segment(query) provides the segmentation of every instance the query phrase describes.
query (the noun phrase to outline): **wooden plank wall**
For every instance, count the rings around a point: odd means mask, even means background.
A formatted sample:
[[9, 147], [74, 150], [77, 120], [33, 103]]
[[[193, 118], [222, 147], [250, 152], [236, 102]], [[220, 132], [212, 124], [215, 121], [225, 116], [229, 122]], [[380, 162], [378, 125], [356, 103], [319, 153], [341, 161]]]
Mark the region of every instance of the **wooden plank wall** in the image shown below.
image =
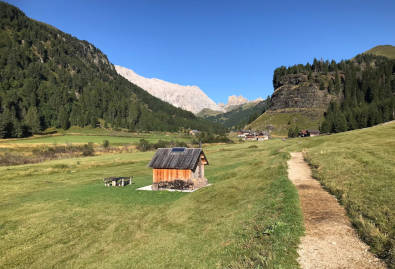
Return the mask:
[[191, 179], [191, 174], [192, 176], [191, 170], [183, 169], [184, 170], [174, 169], [153, 169], [153, 183], [158, 183], [162, 181], [169, 182], [167, 181], [172, 181], [176, 179], [186, 180]]

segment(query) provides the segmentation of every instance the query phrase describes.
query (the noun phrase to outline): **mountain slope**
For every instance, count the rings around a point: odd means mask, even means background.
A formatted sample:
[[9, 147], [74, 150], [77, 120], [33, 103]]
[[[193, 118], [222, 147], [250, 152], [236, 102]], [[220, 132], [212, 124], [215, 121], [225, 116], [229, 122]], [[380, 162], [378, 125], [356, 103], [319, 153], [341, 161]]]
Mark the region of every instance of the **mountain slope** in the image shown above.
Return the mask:
[[212, 122], [221, 124], [227, 128], [241, 129], [247, 124], [253, 121], [267, 109], [271, 100], [264, 100], [262, 101], [249, 102], [241, 105], [234, 105], [229, 111], [222, 113], [215, 113], [212, 111], [202, 111], [202, 113], [199, 113], [202, 117]]
[[368, 54], [361, 54], [350, 60], [338, 62], [320, 61], [315, 59], [312, 65], [295, 65], [287, 68], [283, 67], [277, 68], [274, 72], [273, 80], [274, 92], [271, 98], [271, 105], [269, 109], [246, 128], [258, 130], [270, 129], [275, 135], [286, 135], [289, 128], [298, 127], [304, 129], [319, 129], [324, 132], [339, 132], [372, 126], [379, 123], [394, 119], [395, 103], [395, 61], [385, 57]]
[[363, 53], [366, 54], [372, 54], [378, 56], [382, 56], [386, 57], [390, 59], [395, 59], [395, 46], [389, 45], [379, 45], [381, 46], [377, 46]]
[[154, 96], [175, 106], [192, 112], [196, 114], [205, 108], [213, 110], [221, 110], [214, 101], [209, 98], [198, 86], [184, 86], [154, 78], [146, 78], [137, 74], [132, 70], [121, 66], [115, 65], [116, 72], [131, 82], [142, 88]]
[[106, 123], [114, 127], [120, 127], [132, 130], [151, 130], [174, 131], [184, 128], [189, 128], [214, 131], [220, 129], [215, 125], [196, 117], [191, 113], [175, 107], [152, 96], [148, 93], [117, 74], [114, 67], [102, 52], [86, 41], [81, 41], [55, 28], [28, 18], [22, 11], [4, 2], [0, 3], [0, 137], [20, 137], [39, 132], [43, 129], [49, 127], [60, 127], [67, 128], [71, 125], [85, 126], [89, 125], [96, 126], [99, 119], [104, 119]]

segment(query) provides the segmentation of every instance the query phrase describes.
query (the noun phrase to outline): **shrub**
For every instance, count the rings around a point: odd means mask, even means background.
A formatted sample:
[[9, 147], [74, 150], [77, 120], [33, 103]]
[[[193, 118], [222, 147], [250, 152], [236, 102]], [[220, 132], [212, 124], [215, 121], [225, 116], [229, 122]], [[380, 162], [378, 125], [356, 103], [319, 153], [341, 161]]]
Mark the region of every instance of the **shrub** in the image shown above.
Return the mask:
[[291, 138], [298, 137], [300, 130], [296, 125], [293, 129], [292, 127], [288, 129], [288, 137]]
[[188, 146], [185, 142], [181, 141], [176, 141], [174, 145], [176, 147], [187, 147]]
[[201, 141], [203, 143], [234, 143], [233, 140], [229, 139], [226, 135], [214, 135], [210, 133], [201, 132], [197, 137], [197, 140], [194, 139], [193, 142], [195, 144], [199, 144], [198, 140], [199, 141]]
[[138, 146], [137, 144], [137, 149], [141, 151], [147, 151], [152, 149], [153, 147], [153, 145], [148, 141], [144, 139], [140, 139]]
[[170, 146], [170, 142], [162, 140], [160, 140], [156, 143], [152, 146], [152, 147], [156, 149], [161, 148], [165, 148]]
[[65, 164], [56, 164], [52, 166], [52, 168], [59, 169], [64, 169], [69, 168], [69, 165]]
[[103, 142], [103, 146], [106, 150], [110, 145], [110, 142], [108, 140], [104, 140]]
[[84, 145], [82, 151], [82, 155], [85, 156], [92, 156], [94, 155], [94, 151], [93, 144], [94, 143], [90, 142], [89, 143]]

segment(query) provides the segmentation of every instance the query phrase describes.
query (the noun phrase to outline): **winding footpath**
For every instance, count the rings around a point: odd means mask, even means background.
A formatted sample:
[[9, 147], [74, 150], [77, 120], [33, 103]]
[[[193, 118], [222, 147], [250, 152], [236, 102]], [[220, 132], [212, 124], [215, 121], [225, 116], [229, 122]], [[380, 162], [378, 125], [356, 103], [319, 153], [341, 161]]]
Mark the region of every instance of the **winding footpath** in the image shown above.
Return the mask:
[[305, 161], [301, 152], [296, 153], [291, 153], [291, 158], [288, 162], [288, 177], [296, 187], [298, 191], [304, 218], [305, 230], [305, 234], [302, 238], [298, 250], [299, 257], [298, 262], [303, 269], [339, 268], [386, 268], [381, 261], [368, 251], [369, 247], [359, 239], [352, 227], [346, 215], [344, 208], [340, 206], [335, 197], [331, 195], [323, 189], [318, 181], [312, 178], [311, 169]]

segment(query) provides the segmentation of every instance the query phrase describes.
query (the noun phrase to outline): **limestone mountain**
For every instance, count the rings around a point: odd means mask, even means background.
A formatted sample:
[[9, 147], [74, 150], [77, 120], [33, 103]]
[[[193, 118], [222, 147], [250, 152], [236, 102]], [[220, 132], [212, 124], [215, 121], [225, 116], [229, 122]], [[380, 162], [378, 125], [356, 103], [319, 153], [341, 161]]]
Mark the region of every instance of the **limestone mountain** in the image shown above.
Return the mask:
[[146, 78], [137, 74], [132, 70], [121, 66], [115, 65], [116, 72], [131, 82], [137, 85], [151, 94], [156, 97], [177, 107], [190, 111], [196, 114], [197, 113], [204, 109], [208, 109], [216, 111], [223, 110], [197, 86], [185, 86], [169, 82], [155, 78]]
[[264, 100], [260, 97], [254, 100], [249, 100], [241, 95], [240, 96], [232, 95], [228, 97], [228, 101], [227, 104], [221, 104], [223, 103], [218, 104], [218, 105], [224, 113], [225, 112], [229, 112], [229, 111], [237, 109], [246, 104], [256, 104]]
[[136, 130], [176, 131], [184, 128], [188, 128], [212, 131], [218, 131], [223, 128], [195, 116], [190, 112], [173, 106], [151, 95], [139, 87], [125, 79], [117, 73], [105, 54], [88, 42], [80, 40], [53, 27], [29, 18], [18, 8], [0, 1], [0, 137], [20, 137], [39, 132], [47, 127], [58, 127], [67, 128], [71, 125], [96, 127], [101, 121], [106, 126]]

